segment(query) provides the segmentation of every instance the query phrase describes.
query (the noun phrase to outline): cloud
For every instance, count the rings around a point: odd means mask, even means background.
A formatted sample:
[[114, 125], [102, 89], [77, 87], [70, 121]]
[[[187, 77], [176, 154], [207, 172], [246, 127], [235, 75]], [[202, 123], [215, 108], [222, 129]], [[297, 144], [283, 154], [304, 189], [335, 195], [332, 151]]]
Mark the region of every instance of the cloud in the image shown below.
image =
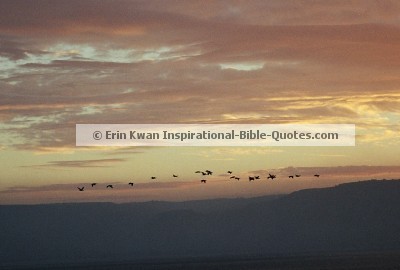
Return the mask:
[[45, 163], [47, 164], [35, 165], [24, 166], [22, 167], [39, 168], [55, 168], [59, 167], [70, 168], [96, 168], [109, 167], [113, 164], [123, 162], [127, 160], [125, 159], [119, 158], [116, 158], [112, 159], [105, 159], [83, 160], [78, 160], [56, 161], [52, 161]]
[[11, 144], [18, 149], [37, 151], [74, 148], [75, 123], [324, 123], [353, 123], [376, 132], [360, 138], [376, 144], [382, 126], [389, 130], [387, 134], [394, 141], [395, 123], [400, 118], [398, 90], [400, 86], [398, 73], [400, 58], [400, 33], [397, 16], [399, 3], [391, 1], [380, 2], [362, 1], [355, 5], [339, 1], [330, 2], [288, 1], [231, 1], [207, 1], [207, 6], [190, 1], [101, 1], [55, 1], [41, 0], [34, 3], [23, 1], [0, 1], [0, 56], [3, 61], [0, 78], [0, 118], [7, 134], [16, 139]]
[[324, 179], [339, 178], [369, 179], [377, 177], [379, 178], [386, 177], [397, 177], [400, 173], [400, 166], [334, 166], [332, 167], [288, 167], [276, 169], [266, 170], [262, 170], [252, 171], [251, 173], [259, 174], [263, 174], [272, 173], [277, 174], [278, 177], [282, 177], [286, 178], [290, 175], [298, 174], [302, 177], [314, 177], [314, 174], [320, 174]]
[[15, 61], [20, 60], [25, 58], [30, 54], [34, 54], [38, 55], [45, 54], [45, 52], [40, 50], [36, 49], [34, 44], [28, 43], [25, 41], [19, 41], [12, 38], [6, 39], [1, 39], [0, 37], [0, 57], [8, 58], [9, 59]]
[[146, 148], [148, 147], [139, 147], [141, 148], [135, 147], [115, 147], [114, 149], [107, 146], [103, 153], [105, 155], [124, 155], [139, 154], [144, 153]]
[[[0, 191], [0, 193], [25, 193], [41, 191], [71, 191], [71, 190], [75, 191], [77, 186], [84, 186], [88, 189], [91, 185], [91, 183], [76, 183], [72, 184], [54, 184], [39, 186], [16, 186]], [[150, 189], [165, 189], [176, 188], [194, 185], [198, 185], [198, 182], [188, 181], [175, 181], [173, 182], [162, 182], [140, 183], [134, 183], [134, 190], [143, 189], [145, 190]], [[106, 190], [106, 185], [113, 184], [115, 189], [122, 190], [132, 190], [132, 187], [128, 183], [114, 182], [109, 182], [105, 183], [97, 183], [94, 190]]]
[[[14, 186], [0, 191], [1, 196], [0, 201], [1, 204], [32, 204], [49, 203], [72, 202], [113, 202], [117, 203], [137, 201], [147, 201], [157, 199], [171, 200], [179, 198], [179, 194], [189, 189], [196, 190], [200, 183], [191, 181], [178, 181], [174, 182], [165, 182], [135, 183], [132, 188], [128, 183], [116, 182], [99, 183], [95, 186], [91, 188], [91, 183], [55, 184], [36, 186]], [[113, 184], [114, 188], [111, 190], [105, 187], [109, 184]], [[85, 187], [84, 192], [79, 192], [77, 187]]]

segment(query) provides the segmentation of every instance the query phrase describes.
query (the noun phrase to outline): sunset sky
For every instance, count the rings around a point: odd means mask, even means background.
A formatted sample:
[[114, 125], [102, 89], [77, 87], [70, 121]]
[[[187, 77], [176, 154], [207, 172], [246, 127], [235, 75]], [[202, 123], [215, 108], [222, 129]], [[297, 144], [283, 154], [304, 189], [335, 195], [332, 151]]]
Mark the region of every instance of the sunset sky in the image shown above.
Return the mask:
[[[396, 1], [284, 1], [280, 0], [228, 1], [114, 1], [0, 0], [0, 204], [96, 201], [119, 202], [157, 200], [185, 200], [228, 197], [248, 197], [289, 192], [304, 188], [328, 186], [343, 182], [400, 177], [400, 3]], [[75, 124], [128, 124], [260, 123], [267, 124], [356, 124], [356, 147], [75, 147]], [[201, 176], [193, 172], [207, 169], [214, 171], [206, 185], [200, 183]], [[250, 183], [246, 180], [249, 175], [261, 175], [263, 180]], [[227, 169], [243, 179], [237, 182], [228, 179]], [[267, 173], [277, 173], [276, 181], [266, 180]], [[300, 179], [288, 179], [288, 174], [301, 173]], [[115, 183], [114, 191], [106, 190], [105, 184]], [[76, 186], [86, 186], [85, 192], [78, 192]], [[88, 186], [93, 182], [99, 183], [95, 189]], [[136, 185], [132, 188], [126, 184], [131, 181]], [[321, 178], [312, 177], [318, 172]]]

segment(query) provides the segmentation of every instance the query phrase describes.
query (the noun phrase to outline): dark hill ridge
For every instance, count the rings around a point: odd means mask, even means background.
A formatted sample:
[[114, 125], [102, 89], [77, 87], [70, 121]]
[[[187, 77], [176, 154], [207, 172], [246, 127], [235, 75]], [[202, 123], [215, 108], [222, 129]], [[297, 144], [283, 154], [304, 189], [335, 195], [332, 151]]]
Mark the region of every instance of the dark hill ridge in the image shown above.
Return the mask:
[[303, 190], [282, 196], [245, 199], [229, 199], [183, 202], [155, 202], [122, 204], [102, 203], [57, 204], [21, 206], [0, 206], [0, 263], [33, 263], [141, 260], [151, 258], [190, 257], [237, 255], [257, 255], [324, 254], [342, 252], [364, 252], [400, 250], [400, 180], [371, 181], [343, 184], [330, 188]]

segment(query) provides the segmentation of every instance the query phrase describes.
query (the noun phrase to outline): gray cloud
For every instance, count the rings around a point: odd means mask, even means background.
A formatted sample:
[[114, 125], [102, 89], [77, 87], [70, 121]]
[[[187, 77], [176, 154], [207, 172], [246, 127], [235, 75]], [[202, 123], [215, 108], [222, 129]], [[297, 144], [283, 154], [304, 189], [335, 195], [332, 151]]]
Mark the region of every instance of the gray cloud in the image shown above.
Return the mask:
[[105, 159], [83, 160], [78, 160], [56, 161], [51, 161], [45, 164], [37, 165], [24, 166], [22, 167], [39, 168], [59, 167], [72, 168], [94, 168], [105, 167], [109, 167], [113, 164], [126, 161], [126, 159], [118, 158], [115, 158], [111, 159]]
[[[345, 2], [254, 1], [247, 3], [240, 1], [211, 1], [203, 5], [192, 2], [172, 1], [84, 1], [39, 1], [33, 3], [22, 1], [1, 1], [0, 6], [0, 55], [7, 58], [3, 77], [0, 77], [0, 120], [8, 127], [4, 130], [20, 139], [14, 144], [18, 149], [35, 150], [74, 146], [75, 123], [200, 123], [246, 122], [292, 123], [312, 121], [349, 122], [377, 127], [372, 115], [390, 112], [398, 116], [399, 98], [397, 94], [400, 83], [398, 76], [400, 59], [400, 32], [396, 20], [399, 3], [391, 1], [363, 1], [356, 5]], [[222, 69], [221, 64], [250, 65], [258, 62], [262, 67], [255, 70]], [[391, 121], [382, 117], [380, 122], [392, 130]], [[380, 99], [366, 98], [372, 94], [381, 95]], [[124, 51], [122, 59], [117, 59], [118, 50]], [[316, 97], [312, 101], [302, 97]]]

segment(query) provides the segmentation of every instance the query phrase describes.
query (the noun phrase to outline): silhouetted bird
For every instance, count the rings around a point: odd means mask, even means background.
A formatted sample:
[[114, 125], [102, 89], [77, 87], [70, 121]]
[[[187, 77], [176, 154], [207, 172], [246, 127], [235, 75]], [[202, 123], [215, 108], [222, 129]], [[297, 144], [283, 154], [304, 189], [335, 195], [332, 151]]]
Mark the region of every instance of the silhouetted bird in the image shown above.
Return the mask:
[[131, 182], [127, 183], [131, 186], [133, 186], [133, 182]]
[[205, 172], [201, 172], [203, 176], [206, 175], [208, 174]]
[[313, 175], [316, 177], [317, 177], [321, 176], [318, 174]]
[[93, 187], [98, 183], [92, 183], [91, 186]]
[[302, 176], [297, 174], [294, 176], [298, 177]]
[[249, 181], [254, 181], [256, 179], [253, 177], [249, 177]]
[[194, 173], [201, 173], [201, 171], [197, 171]]
[[234, 179], [235, 177], [236, 176], [231, 176], [230, 179]]
[[153, 176], [152, 178], [151, 176], [151, 179], [155, 179], [157, 178]]
[[239, 177], [235, 177], [235, 179], [239, 181], [241, 179]]
[[260, 176], [255, 176], [255, 179], [260, 179]]
[[208, 180], [203, 180], [205, 179], [201, 180], [201, 183], [206, 183], [207, 181]]
[[113, 188], [113, 185], [107, 185], [106, 188]]
[[292, 175], [290, 175], [289, 178], [294, 178], [294, 176]]
[[227, 173], [232, 174], [232, 171], [227, 171]]
[[269, 175], [267, 178], [268, 179], [274, 180], [272, 179], [276, 178], [276, 175], [270, 174]]
[[214, 173], [212, 171], [208, 170], [206, 170], [207, 175], [212, 175]]
[[178, 177], [178, 175], [173, 174], [173, 177]]
[[84, 191], [84, 187], [79, 188], [81, 187], [77, 187], [79, 191]]

